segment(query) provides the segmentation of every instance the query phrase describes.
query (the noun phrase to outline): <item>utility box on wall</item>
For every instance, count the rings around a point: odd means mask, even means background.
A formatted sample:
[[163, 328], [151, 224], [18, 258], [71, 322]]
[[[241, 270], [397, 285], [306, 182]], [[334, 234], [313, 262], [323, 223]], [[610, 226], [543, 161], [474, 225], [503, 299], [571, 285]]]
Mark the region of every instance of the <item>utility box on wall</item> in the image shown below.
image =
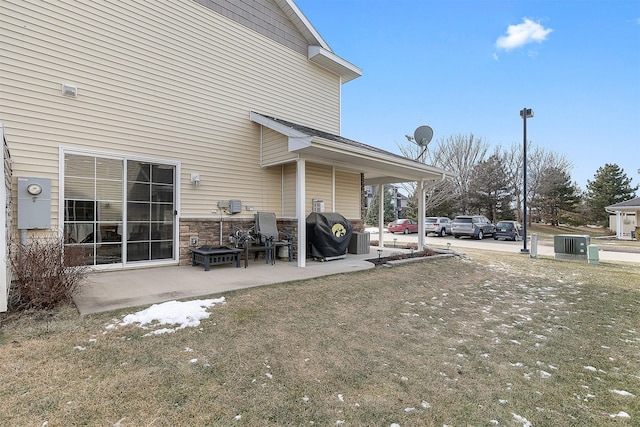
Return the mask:
[[18, 229], [49, 229], [51, 222], [51, 180], [47, 178], [18, 177]]

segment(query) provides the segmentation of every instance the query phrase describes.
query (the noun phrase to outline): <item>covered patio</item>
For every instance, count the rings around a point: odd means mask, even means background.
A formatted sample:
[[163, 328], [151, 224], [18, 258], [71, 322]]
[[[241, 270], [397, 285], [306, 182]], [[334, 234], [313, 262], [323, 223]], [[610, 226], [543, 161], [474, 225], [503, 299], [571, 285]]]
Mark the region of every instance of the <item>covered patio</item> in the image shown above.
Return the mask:
[[[305, 166], [307, 161], [331, 166], [344, 170], [362, 174], [364, 185], [376, 185], [380, 196], [379, 233], [378, 240], [381, 247], [384, 247], [383, 231], [384, 185], [415, 181], [419, 195], [418, 218], [425, 218], [425, 182], [444, 179], [453, 176], [447, 171], [340, 136], [277, 118], [251, 111], [250, 117], [252, 121], [285, 137], [286, 145], [263, 140], [261, 144], [264, 152], [270, 152], [269, 156], [265, 156], [261, 159], [263, 168], [281, 164], [295, 162], [296, 166], [296, 200], [297, 242], [306, 242], [305, 210], [306, 190]], [[298, 245], [298, 254], [297, 259], [298, 267], [306, 267], [306, 245]], [[424, 248], [424, 221], [418, 221], [418, 250]]]
[[[615, 214], [615, 223], [616, 237], [619, 239], [630, 236], [630, 233], [635, 231], [638, 226], [638, 219], [640, 215], [640, 197], [639, 197], [605, 207], [606, 211], [611, 214]], [[610, 229], [613, 225], [610, 222]]]

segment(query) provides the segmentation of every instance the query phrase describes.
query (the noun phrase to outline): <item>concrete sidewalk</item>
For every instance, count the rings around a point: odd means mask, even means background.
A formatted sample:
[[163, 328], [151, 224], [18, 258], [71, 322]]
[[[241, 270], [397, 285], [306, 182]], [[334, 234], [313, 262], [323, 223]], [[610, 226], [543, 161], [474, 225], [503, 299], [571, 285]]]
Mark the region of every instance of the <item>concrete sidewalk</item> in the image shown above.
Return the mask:
[[[81, 315], [103, 312], [129, 307], [142, 306], [177, 299], [191, 298], [205, 295], [218, 294], [234, 290], [357, 271], [373, 268], [374, 264], [365, 260], [378, 257], [377, 248], [371, 248], [371, 253], [358, 255], [350, 254], [344, 259], [322, 262], [307, 260], [306, 268], [298, 268], [296, 262], [277, 261], [274, 265], [267, 264], [262, 260], [250, 261], [248, 268], [237, 268], [232, 265], [212, 266], [210, 271], [204, 271], [203, 266], [171, 266], [96, 272], [89, 275], [87, 283], [83, 284], [81, 292], [74, 297], [74, 301]], [[381, 256], [385, 256], [404, 251], [400, 249], [385, 248]]]

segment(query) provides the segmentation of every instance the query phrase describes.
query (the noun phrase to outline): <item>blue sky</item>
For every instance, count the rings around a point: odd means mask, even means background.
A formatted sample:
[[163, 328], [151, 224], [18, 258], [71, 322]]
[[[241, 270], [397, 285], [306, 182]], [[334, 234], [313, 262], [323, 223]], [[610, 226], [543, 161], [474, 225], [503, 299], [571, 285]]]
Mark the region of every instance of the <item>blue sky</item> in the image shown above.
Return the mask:
[[342, 86], [342, 136], [398, 153], [397, 146], [420, 125], [430, 125], [434, 131], [433, 143], [449, 136], [472, 133], [495, 146], [508, 147], [523, 140], [523, 125], [518, 112], [525, 107], [534, 109], [535, 117], [527, 121], [527, 137], [532, 143], [565, 156], [573, 165], [571, 176], [583, 190], [599, 168], [606, 163], [617, 163], [632, 180], [632, 186], [640, 183], [640, 0], [495, 1], [491, 0], [295, 0], [298, 6], [335, 53], [363, 70], [363, 76]]

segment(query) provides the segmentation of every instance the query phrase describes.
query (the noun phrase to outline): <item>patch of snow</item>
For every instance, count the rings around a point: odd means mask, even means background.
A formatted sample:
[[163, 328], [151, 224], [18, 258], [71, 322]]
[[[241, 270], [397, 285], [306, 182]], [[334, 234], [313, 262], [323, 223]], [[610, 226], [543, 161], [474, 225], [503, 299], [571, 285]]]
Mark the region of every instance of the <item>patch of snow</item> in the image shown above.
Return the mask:
[[550, 373], [543, 370], [540, 370], [540, 377], [544, 379], [548, 378], [552, 376]]
[[79, 351], [83, 351], [86, 350], [86, 347], [80, 346], [75, 346], [74, 349]]
[[584, 369], [594, 372], [597, 372], [597, 369], [595, 367], [591, 366], [584, 366]]
[[403, 410], [407, 413], [409, 413], [415, 411], [416, 408], [414, 407], [408, 407]]
[[344, 398], [342, 394], [338, 394], [337, 396], [339, 401], [342, 402], [344, 402]]
[[421, 404], [422, 408], [427, 409], [431, 408], [431, 404], [430, 404], [427, 402], [426, 401], [422, 401]]
[[635, 397], [635, 395], [627, 391], [614, 389], [615, 390], [610, 390], [611, 392], [622, 396], [629, 397]]
[[521, 422], [523, 423], [523, 427], [531, 427], [532, 425], [526, 418], [521, 416], [514, 413], [512, 413], [512, 414], [514, 418], [517, 422]]
[[[165, 333], [171, 333], [177, 330], [189, 327], [196, 327], [200, 325], [200, 320], [209, 318], [210, 314], [207, 309], [217, 304], [221, 304], [225, 303], [225, 297], [215, 299], [184, 301], [171, 301], [159, 304], [155, 304], [144, 310], [124, 316], [119, 325], [137, 324], [140, 328], [149, 325], [179, 325], [174, 328], [164, 328], [148, 333], [155, 335]], [[105, 326], [109, 330], [111, 325]]]
[[618, 417], [621, 418], [630, 418], [630, 415], [627, 413], [623, 411], [621, 411], [617, 414], [610, 414], [609, 416], [612, 418]]

